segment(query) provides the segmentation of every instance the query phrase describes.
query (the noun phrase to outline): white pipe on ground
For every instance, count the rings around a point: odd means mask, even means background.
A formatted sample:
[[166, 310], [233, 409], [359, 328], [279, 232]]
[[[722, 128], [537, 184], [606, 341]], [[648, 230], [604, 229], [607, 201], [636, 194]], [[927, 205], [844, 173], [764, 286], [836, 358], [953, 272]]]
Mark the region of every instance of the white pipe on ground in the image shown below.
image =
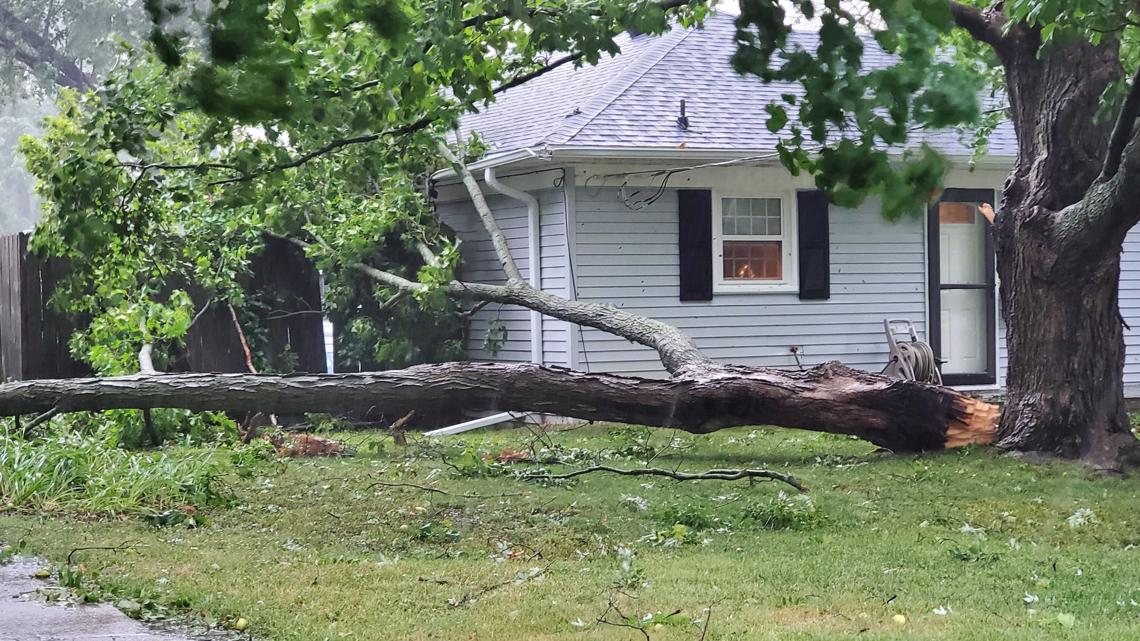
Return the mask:
[[[530, 193], [510, 187], [500, 182], [496, 176], [494, 167], [487, 167], [484, 171], [484, 179], [487, 185], [500, 194], [521, 201], [527, 206], [528, 220], [528, 241], [529, 284], [537, 289], [541, 289], [541, 255], [540, 246], [541, 240], [540, 213], [538, 200]], [[531, 362], [538, 364], [543, 364], [542, 317], [540, 313], [532, 310], [530, 314], [531, 354]]]
[[425, 436], [433, 437], [440, 436], [452, 435], [485, 427], [509, 421], [517, 418], [515, 414], [507, 412], [479, 418], [424, 433]]

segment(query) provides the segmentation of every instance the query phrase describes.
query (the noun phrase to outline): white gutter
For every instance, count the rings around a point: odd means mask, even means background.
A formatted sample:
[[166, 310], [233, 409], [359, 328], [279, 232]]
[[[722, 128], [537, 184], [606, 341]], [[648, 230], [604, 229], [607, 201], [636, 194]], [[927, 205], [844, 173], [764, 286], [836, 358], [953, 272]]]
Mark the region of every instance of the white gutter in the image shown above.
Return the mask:
[[[490, 155], [466, 165], [470, 171], [476, 171], [487, 168], [503, 166], [525, 160], [536, 159], [548, 160], [551, 156], [546, 150], [535, 148], [523, 148], [516, 150]], [[435, 171], [431, 176], [433, 181], [456, 179], [458, 177], [454, 169], [449, 167]]]
[[[631, 160], [656, 160], [669, 162], [692, 161], [750, 160], [745, 162], [758, 165], [779, 165], [778, 156], [773, 149], [723, 148], [689, 148], [679, 149], [672, 146], [594, 146], [572, 145], [545, 145], [537, 148], [526, 148], [492, 155], [470, 164], [469, 169], [476, 170], [504, 166], [531, 159], [594, 160], [626, 161]], [[1011, 157], [987, 154], [975, 160], [968, 155], [943, 155], [951, 164], [957, 166], [973, 164], [976, 169], [1008, 169], [1015, 159]], [[455, 171], [447, 167], [434, 173], [432, 179], [438, 181], [456, 179]], [[901, 158], [901, 152], [891, 152], [893, 158]]]
[[[506, 186], [496, 178], [494, 165], [484, 169], [484, 180], [488, 186], [503, 195], [520, 201], [526, 204], [528, 217], [528, 244], [529, 282], [532, 287], [541, 290], [541, 254], [540, 250], [541, 236], [539, 202], [531, 193]], [[540, 313], [532, 310], [530, 314], [531, 354], [531, 362], [538, 364], [543, 364], [542, 317]]]
[[[485, 170], [534, 159], [553, 160], [555, 156], [562, 160], [599, 160], [622, 161], [634, 160], [683, 161], [718, 161], [752, 159], [750, 163], [780, 165], [780, 160], [773, 149], [735, 148], [720, 147], [712, 148], [695, 147], [679, 149], [672, 146], [646, 147], [592, 145], [544, 145], [540, 147], [518, 149], [489, 156], [466, 166], [473, 171]], [[974, 160], [968, 155], [944, 155], [945, 159], [956, 165], [974, 163], [974, 169], [995, 169], [1008, 170], [1016, 157], [987, 154]], [[456, 178], [455, 170], [448, 168], [432, 173], [432, 180], [452, 180]], [[903, 153], [890, 153], [894, 157], [900, 157]]]
[[[778, 155], [774, 149], [754, 148], [714, 148], [661, 146], [545, 145], [541, 151], [547, 159], [557, 158], [562, 160], [581, 159], [597, 159], [623, 161], [636, 159], [672, 161], [681, 160], [698, 161], [742, 160], [751, 159], [756, 164], [780, 165]], [[1012, 156], [1002, 156], [987, 154], [973, 160], [977, 168], [1007, 169], [1016, 159]], [[973, 159], [968, 155], [943, 154], [944, 158], [954, 164], [967, 164]], [[513, 162], [517, 159], [502, 155], [494, 159], [503, 159], [496, 166]], [[891, 151], [889, 155], [893, 158], [901, 158], [903, 152]]]

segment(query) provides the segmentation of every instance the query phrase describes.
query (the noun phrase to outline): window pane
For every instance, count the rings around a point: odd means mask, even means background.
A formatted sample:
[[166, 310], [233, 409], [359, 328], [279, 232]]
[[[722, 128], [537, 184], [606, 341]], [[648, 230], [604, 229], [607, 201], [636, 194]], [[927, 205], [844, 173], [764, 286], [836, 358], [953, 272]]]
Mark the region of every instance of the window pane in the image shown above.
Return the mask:
[[724, 241], [723, 246], [723, 276], [725, 280], [735, 281], [746, 280], [782, 280], [782, 241]]
[[977, 209], [975, 205], [967, 203], [951, 202], [941, 202], [938, 207], [939, 215], [939, 220], [941, 224], [975, 224], [975, 213]]
[[767, 199], [768, 235], [782, 235], [781, 201], [778, 199]]
[[722, 203], [722, 233], [729, 236], [733, 235], [776, 236], [782, 235], [781, 202], [779, 198], [723, 198]]

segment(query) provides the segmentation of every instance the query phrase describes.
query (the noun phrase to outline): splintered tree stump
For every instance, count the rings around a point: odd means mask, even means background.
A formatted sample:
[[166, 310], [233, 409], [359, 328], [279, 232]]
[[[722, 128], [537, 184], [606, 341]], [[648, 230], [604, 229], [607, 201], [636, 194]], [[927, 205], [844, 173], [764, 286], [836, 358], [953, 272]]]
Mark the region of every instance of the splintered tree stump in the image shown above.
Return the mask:
[[973, 397], [963, 396], [956, 400], [946, 433], [945, 447], [950, 448], [961, 447], [972, 444], [992, 444], [996, 438], [1001, 416], [1001, 407]]

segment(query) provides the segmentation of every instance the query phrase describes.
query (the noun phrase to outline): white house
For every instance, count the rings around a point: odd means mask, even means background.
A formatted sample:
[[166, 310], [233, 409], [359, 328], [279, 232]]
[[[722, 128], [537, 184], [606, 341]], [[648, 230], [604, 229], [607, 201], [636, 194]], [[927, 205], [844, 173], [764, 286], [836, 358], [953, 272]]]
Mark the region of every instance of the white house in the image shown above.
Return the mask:
[[[1005, 346], [997, 302], [992, 243], [977, 203], [994, 203], [1017, 152], [1012, 127], [1003, 123], [990, 137], [987, 155], [971, 168], [968, 148], [954, 131], [931, 132], [924, 137], [954, 163], [941, 202], [932, 205], [926, 220], [884, 221], [874, 199], [853, 210], [827, 205], [808, 177], [793, 178], [775, 159], [776, 136], [767, 130], [764, 106], [799, 87], [767, 84], [735, 73], [728, 62], [734, 49], [732, 16], [712, 16], [701, 30], [678, 28], [661, 36], [622, 36], [621, 54], [580, 70], [566, 65], [502, 95], [494, 105], [463, 120], [464, 133], [477, 132], [492, 149], [470, 167], [485, 179], [484, 189], [525, 276], [542, 288], [573, 299], [606, 303], [665, 321], [684, 329], [711, 358], [740, 364], [791, 367], [835, 360], [870, 371], [882, 370], [888, 355], [882, 324], [885, 318], [909, 318], [942, 359], [946, 383], [977, 388], [1002, 387], [1005, 373]], [[467, 350], [471, 359], [538, 362], [597, 372], [663, 377], [664, 371], [654, 351], [597, 330], [576, 327], [517, 307], [489, 305], [474, 316]], [[463, 240], [463, 279], [501, 283], [504, 277], [467, 194], [448, 172], [436, 175], [437, 211]], [[1125, 382], [1140, 391], [1140, 237], [1133, 233], [1125, 249], [1120, 310], [1129, 324]], [[888, 63], [869, 40], [865, 63], [872, 66]], [[489, 330], [504, 339], [496, 351], [484, 344]], [[811, 34], [794, 35], [810, 46]]]

